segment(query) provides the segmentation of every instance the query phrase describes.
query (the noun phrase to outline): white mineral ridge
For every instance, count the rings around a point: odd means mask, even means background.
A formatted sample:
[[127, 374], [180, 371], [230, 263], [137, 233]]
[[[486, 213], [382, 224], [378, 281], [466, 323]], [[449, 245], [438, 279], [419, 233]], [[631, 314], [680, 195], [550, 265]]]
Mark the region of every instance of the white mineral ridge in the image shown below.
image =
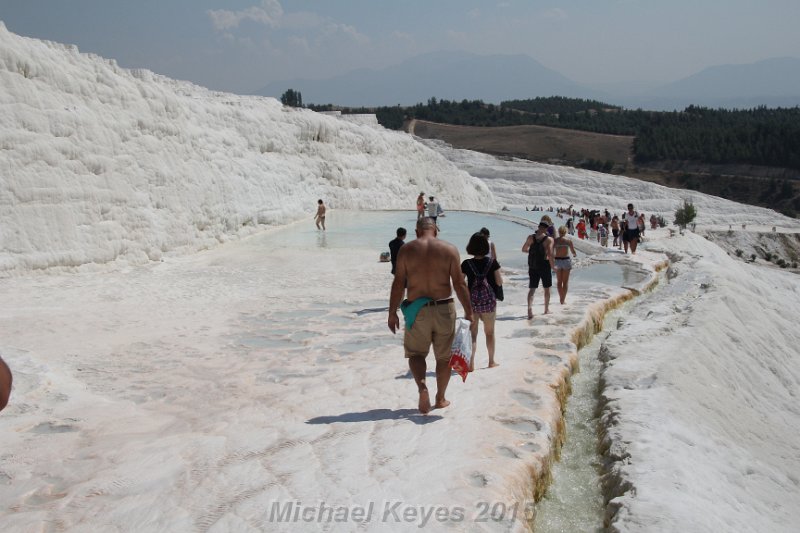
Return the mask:
[[412, 208], [419, 191], [438, 196], [446, 209], [494, 210], [494, 200], [484, 185], [405, 134], [375, 127], [374, 120], [358, 116], [351, 121], [282, 106], [276, 99], [222, 94], [146, 71], [121, 69], [114, 61], [80, 53], [75, 47], [16, 36], [0, 25], [0, 272], [108, 262], [119, 259], [137, 263], [160, 258], [166, 252], [199, 250], [264, 224], [281, 224], [312, 215], [320, 198], [332, 209], [383, 209]]

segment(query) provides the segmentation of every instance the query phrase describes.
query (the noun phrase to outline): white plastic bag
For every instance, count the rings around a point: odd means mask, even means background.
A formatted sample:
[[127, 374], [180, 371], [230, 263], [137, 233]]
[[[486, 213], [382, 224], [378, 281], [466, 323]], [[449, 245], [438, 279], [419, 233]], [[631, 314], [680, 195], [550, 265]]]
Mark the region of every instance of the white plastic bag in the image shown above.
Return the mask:
[[450, 368], [460, 375], [465, 382], [469, 370], [472, 354], [472, 342], [470, 328], [471, 322], [462, 318], [456, 318], [455, 335], [453, 343], [451, 347], [451, 357], [449, 363]]

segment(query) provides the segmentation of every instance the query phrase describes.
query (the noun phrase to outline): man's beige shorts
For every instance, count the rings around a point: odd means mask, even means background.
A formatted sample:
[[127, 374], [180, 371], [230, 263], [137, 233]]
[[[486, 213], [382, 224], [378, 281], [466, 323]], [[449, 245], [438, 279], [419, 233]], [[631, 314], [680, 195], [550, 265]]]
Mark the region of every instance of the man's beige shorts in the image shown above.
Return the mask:
[[454, 303], [450, 302], [446, 305], [425, 306], [421, 308], [411, 329], [404, 329], [404, 341], [405, 357], [424, 357], [428, 355], [431, 344], [433, 344], [434, 354], [437, 361], [449, 361], [451, 354], [451, 348], [455, 335], [455, 326], [456, 312]]

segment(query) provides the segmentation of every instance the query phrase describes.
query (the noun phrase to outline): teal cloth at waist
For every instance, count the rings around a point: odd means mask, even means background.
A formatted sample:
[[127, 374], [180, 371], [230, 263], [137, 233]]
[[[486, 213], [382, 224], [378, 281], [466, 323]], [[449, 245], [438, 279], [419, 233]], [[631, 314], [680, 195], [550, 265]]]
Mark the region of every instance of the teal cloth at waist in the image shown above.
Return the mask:
[[406, 329], [410, 330], [421, 308], [434, 299], [427, 297], [420, 297], [413, 301], [405, 300], [400, 304], [400, 309], [404, 316]]

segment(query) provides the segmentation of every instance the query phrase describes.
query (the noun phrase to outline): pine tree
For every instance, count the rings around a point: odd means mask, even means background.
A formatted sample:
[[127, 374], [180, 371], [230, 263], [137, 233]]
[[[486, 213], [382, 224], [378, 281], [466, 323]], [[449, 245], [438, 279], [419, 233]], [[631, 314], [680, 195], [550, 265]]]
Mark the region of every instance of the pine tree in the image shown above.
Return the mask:
[[685, 229], [687, 225], [691, 223], [695, 218], [697, 214], [696, 209], [691, 201], [684, 199], [683, 206], [676, 210], [674, 223]]

